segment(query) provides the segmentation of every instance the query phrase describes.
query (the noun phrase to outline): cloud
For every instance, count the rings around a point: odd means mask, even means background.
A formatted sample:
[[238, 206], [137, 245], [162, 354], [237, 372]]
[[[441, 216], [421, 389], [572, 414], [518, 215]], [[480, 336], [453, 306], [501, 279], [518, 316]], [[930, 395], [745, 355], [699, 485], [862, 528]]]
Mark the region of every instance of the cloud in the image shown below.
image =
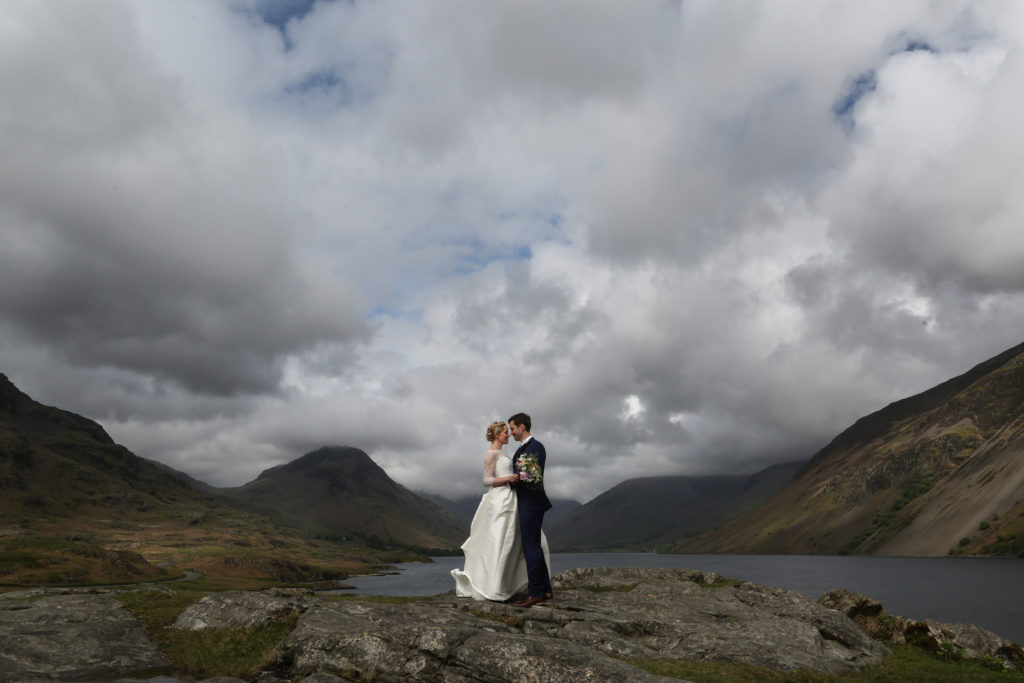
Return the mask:
[[360, 446], [406, 486], [456, 496], [477, 491], [486, 424], [525, 409], [551, 454], [551, 492], [585, 500], [629, 477], [752, 471], [771, 463], [806, 458], [862, 415], [948, 378], [1021, 341], [1021, 150], [1011, 113], [1019, 108], [1021, 10], [1009, 3], [772, 4], [583, 2], [283, 3], [262, 1], [79, 5], [9, 3], [0, 13], [0, 140], [0, 368], [32, 396], [99, 419], [127, 447], [217, 484], [239, 484], [325, 443]]
[[913, 274], [927, 290], [951, 279], [973, 292], [1019, 291], [1024, 281], [1018, 266], [1024, 253], [1024, 235], [1014, 227], [1023, 207], [1013, 189], [1021, 185], [1020, 148], [1004, 110], [1018, 98], [1014, 84], [1021, 75], [1022, 63], [999, 40], [972, 49], [952, 52], [915, 51], [896, 55], [878, 73], [878, 87], [859, 108], [852, 163], [823, 197], [823, 210], [835, 217], [834, 234], [856, 251], [859, 259], [875, 261], [889, 271]]
[[[358, 297], [343, 279], [302, 267], [290, 241], [286, 200], [270, 171], [274, 161], [260, 147], [257, 134], [242, 117], [224, 109], [187, 102], [178, 83], [163, 74], [137, 40], [129, 14], [107, 4], [98, 16], [87, 8], [28, 8], [16, 30], [25, 39], [9, 46], [10, 57], [22, 65], [22, 78], [7, 80], [4, 126], [8, 147], [0, 189], [4, 249], [0, 258], [0, 305], [7, 321], [72, 365], [127, 369], [202, 394], [225, 395], [276, 390], [284, 355], [323, 341], [358, 341], [368, 336]], [[82, 22], [95, 23], [110, 35], [80, 31]]]

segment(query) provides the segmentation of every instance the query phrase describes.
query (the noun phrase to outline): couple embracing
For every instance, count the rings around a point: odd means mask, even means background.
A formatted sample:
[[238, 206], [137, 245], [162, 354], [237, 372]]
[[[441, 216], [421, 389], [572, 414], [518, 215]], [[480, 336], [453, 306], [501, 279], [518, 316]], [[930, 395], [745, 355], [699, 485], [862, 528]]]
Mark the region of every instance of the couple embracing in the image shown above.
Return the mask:
[[[488, 489], [482, 498], [472, 522], [470, 536], [462, 546], [465, 557], [465, 568], [452, 570], [458, 596], [483, 600], [508, 601], [515, 597], [521, 597], [514, 605], [526, 607], [553, 599], [549, 573], [549, 551], [542, 527], [544, 513], [552, 507], [543, 488], [543, 474], [546, 458], [544, 446], [530, 435], [531, 419], [524, 413], [518, 413], [505, 422], [494, 422], [487, 428], [486, 439], [492, 443], [484, 458], [483, 483]], [[521, 444], [511, 458], [501, 450], [511, 436]]]

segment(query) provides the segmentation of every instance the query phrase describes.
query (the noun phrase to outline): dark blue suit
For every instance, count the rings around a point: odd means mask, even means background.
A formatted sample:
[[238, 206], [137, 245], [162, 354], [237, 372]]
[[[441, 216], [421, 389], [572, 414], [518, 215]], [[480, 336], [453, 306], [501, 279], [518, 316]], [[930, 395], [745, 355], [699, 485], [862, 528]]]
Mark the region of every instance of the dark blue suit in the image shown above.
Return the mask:
[[[515, 486], [523, 549], [528, 573], [528, 591], [531, 596], [540, 597], [552, 592], [549, 573], [541, 546], [541, 532], [544, 514], [552, 506], [544, 490], [543, 481], [540, 487], [532, 488], [522, 484]], [[534, 438], [530, 439], [518, 448], [513, 458], [513, 463], [521, 454], [532, 454], [536, 459], [543, 474], [546, 460], [546, 452], [544, 446]]]

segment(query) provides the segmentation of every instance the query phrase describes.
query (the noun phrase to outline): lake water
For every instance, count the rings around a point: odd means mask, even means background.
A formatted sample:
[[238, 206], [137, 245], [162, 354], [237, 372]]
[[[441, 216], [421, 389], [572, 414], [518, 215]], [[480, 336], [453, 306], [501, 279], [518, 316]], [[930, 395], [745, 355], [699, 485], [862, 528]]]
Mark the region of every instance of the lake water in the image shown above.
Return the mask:
[[[920, 620], [973, 623], [1019, 643], [1024, 643], [1024, 560], [996, 558], [912, 558], [843, 556], [741, 555], [683, 555], [632, 553], [551, 554], [552, 574], [580, 567], [677, 567], [716, 572], [724, 577], [788, 589], [815, 599], [831, 588], [844, 588], [881, 601], [888, 613]], [[397, 565], [401, 572], [394, 575], [357, 577], [346, 580], [357, 593], [373, 595], [435, 595], [454, 589], [450, 570], [462, 567], [463, 557], [435, 557], [433, 563], [409, 563]]]

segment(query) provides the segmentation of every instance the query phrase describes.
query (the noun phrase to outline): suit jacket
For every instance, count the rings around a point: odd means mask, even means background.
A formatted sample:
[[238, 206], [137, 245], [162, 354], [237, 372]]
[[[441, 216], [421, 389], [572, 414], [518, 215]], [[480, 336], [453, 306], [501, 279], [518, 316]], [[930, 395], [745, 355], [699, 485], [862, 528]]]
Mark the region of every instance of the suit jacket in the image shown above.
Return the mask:
[[[540, 486], [536, 488], [528, 487], [522, 484], [515, 486], [518, 503], [521, 510], [540, 512], [550, 509], [552, 505], [546, 495], [542, 481]], [[546, 452], [544, 446], [535, 438], [531, 438], [524, 444], [520, 445], [513, 457], [513, 464], [521, 454], [532, 454], [536, 459], [543, 475], [546, 461]]]

